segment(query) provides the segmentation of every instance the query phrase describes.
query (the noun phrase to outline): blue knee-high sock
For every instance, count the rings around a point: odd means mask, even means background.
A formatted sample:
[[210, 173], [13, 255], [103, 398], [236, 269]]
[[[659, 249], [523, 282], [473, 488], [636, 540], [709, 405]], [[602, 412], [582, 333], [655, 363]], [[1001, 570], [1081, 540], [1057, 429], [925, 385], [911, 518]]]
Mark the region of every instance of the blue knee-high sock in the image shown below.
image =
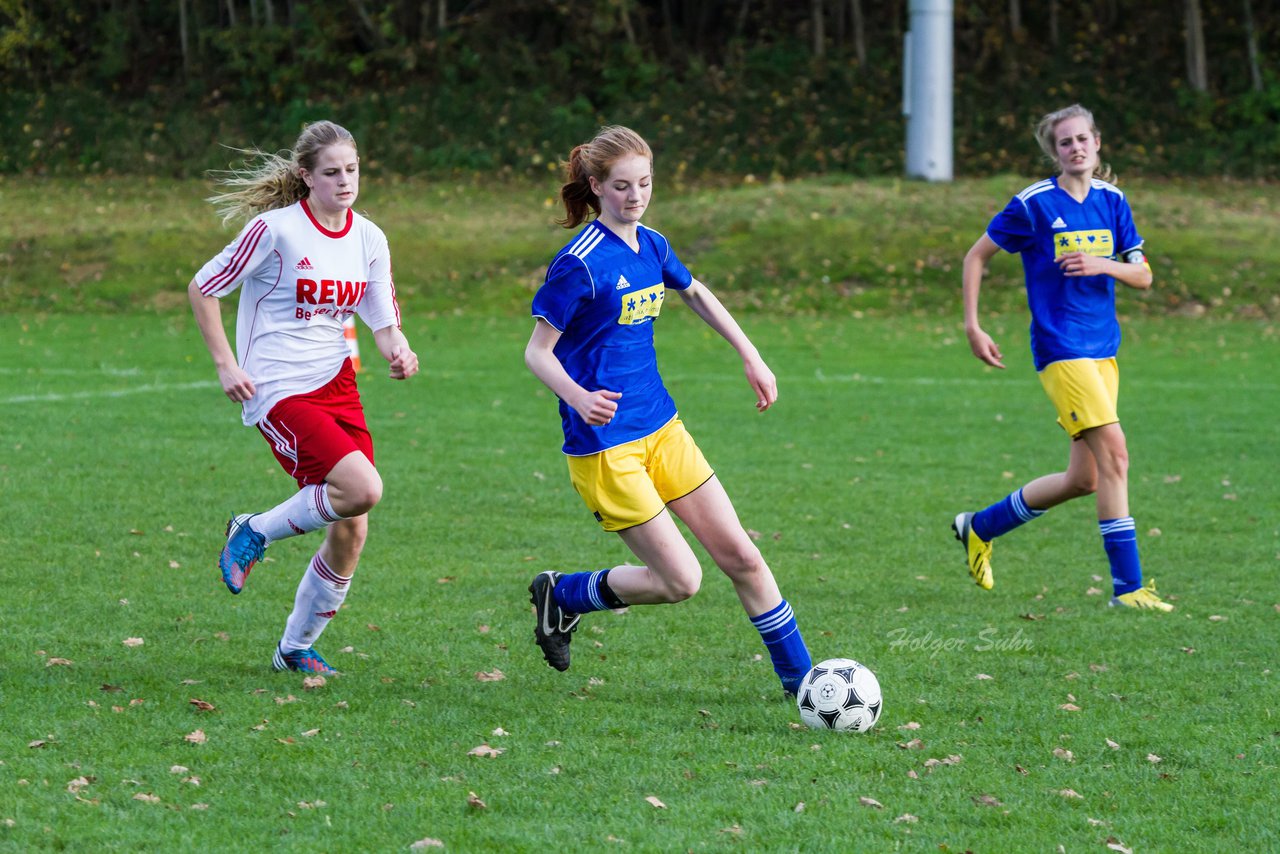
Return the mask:
[[1031, 508], [1026, 504], [1023, 495], [1023, 490], [1019, 489], [998, 502], [975, 514], [971, 522], [972, 530], [984, 541], [990, 541], [1042, 515], [1045, 511]]
[[1118, 596], [1136, 590], [1142, 586], [1142, 574], [1136, 535], [1136, 526], [1134, 520], [1130, 515], [1122, 518], [1099, 520], [1099, 528], [1102, 535], [1104, 547], [1108, 556], [1113, 580], [1114, 595]]
[[552, 591], [558, 605], [567, 612], [579, 614], [602, 610], [624, 607], [625, 603], [620, 600], [608, 585], [607, 580], [610, 569], [563, 574]]
[[763, 614], [750, 618], [752, 623], [758, 630], [770, 654], [775, 671], [781, 681], [785, 691], [795, 694], [801, 681], [812, 665], [810, 656], [799, 629], [792, 608], [785, 599], [778, 606]]

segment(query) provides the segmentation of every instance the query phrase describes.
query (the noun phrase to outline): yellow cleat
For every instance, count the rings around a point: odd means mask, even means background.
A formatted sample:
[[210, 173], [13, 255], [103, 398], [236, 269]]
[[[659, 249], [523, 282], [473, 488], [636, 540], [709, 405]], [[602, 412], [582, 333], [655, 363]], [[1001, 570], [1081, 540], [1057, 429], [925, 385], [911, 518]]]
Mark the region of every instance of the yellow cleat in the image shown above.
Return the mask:
[[1156, 592], [1154, 578], [1146, 586], [1122, 595], [1112, 597], [1108, 605], [1114, 607], [1122, 607], [1155, 610], [1163, 612], [1170, 612], [1176, 609], [1173, 605], [1162, 600]]
[[970, 575], [978, 586], [985, 590], [993, 589], [994, 580], [990, 560], [992, 549], [992, 542], [983, 540], [973, 532], [971, 523], [974, 513], [965, 512], [957, 515], [952, 525], [956, 538], [966, 548], [966, 557]]

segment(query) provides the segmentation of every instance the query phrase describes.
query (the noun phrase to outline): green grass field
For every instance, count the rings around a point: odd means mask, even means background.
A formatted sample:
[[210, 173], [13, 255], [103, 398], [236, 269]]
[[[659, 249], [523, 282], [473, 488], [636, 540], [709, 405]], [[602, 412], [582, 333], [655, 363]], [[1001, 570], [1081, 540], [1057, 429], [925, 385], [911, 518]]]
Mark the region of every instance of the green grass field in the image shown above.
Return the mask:
[[[367, 374], [362, 383], [387, 487], [357, 584], [320, 646], [345, 674], [314, 691], [267, 666], [314, 536], [277, 543], [240, 598], [227, 595], [213, 566], [226, 514], [279, 501], [292, 486], [216, 388], [193, 326], [184, 316], [54, 316], [27, 322], [3, 344], [3, 585], [8, 594], [0, 687], [0, 839], [16, 847], [52, 847], [397, 849], [430, 837], [455, 850], [603, 847], [797, 850], [1085, 848], [1114, 839], [1137, 850], [1209, 850], [1280, 843], [1268, 813], [1276, 776], [1277, 488], [1268, 431], [1277, 384], [1261, 367], [1280, 358], [1274, 326], [1149, 319], [1133, 324], [1124, 353], [1126, 424], [1133, 451], [1133, 501], [1147, 568], [1179, 607], [1172, 616], [1120, 613], [1105, 608], [1106, 567], [1088, 502], [1065, 506], [998, 545], [996, 590], [985, 594], [970, 583], [947, 525], [955, 509], [976, 505], [1061, 462], [1067, 445], [1052, 423], [1013, 322], [1002, 333], [1014, 370], [996, 376], [973, 361], [949, 322], [747, 319], [782, 380], [779, 408], [758, 416], [731, 354], [678, 309], [661, 320], [661, 358], [684, 417], [720, 473], [796, 607], [815, 657], [854, 656], [877, 670], [887, 697], [879, 728], [865, 737], [800, 730], [726, 581], [709, 570], [701, 595], [684, 605], [591, 616], [576, 637], [574, 669], [558, 675], [539, 660], [524, 587], [541, 568], [602, 566], [625, 559], [621, 546], [586, 520], [562, 468], [553, 402], [520, 365], [524, 318], [410, 320], [426, 369], [408, 385]], [[484, 744], [504, 751], [490, 758], [468, 755]]]
[[[6, 293], [16, 308], [0, 341], [1, 584], [7, 593], [0, 658], [0, 847], [15, 849], [402, 850], [429, 838], [451, 850], [1106, 851], [1270, 850], [1280, 846], [1272, 811], [1279, 761], [1274, 638], [1280, 625], [1280, 488], [1274, 475], [1280, 333], [1272, 321], [1239, 317], [1269, 297], [1224, 305], [1232, 320], [1171, 315], [1128, 301], [1121, 408], [1132, 457], [1131, 498], [1147, 574], [1179, 609], [1169, 616], [1108, 610], [1106, 564], [1089, 500], [1063, 506], [997, 544], [993, 592], [970, 583], [949, 520], [1065, 463], [1067, 447], [1030, 367], [1024, 316], [1014, 301], [989, 323], [1011, 369], [995, 373], [973, 359], [943, 292], [927, 289], [915, 304], [854, 293], [777, 313], [749, 309], [769, 296], [756, 279], [735, 291], [741, 319], [780, 378], [780, 405], [759, 416], [732, 352], [677, 303], [659, 321], [659, 359], [683, 417], [725, 483], [794, 606], [814, 657], [852, 656], [874, 668], [885, 690], [886, 710], [872, 734], [844, 735], [800, 728], [727, 581], [708, 564], [702, 593], [679, 606], [590, 615], [575, 637], [573, 669], [550, 671], [534, 645], [526, 584], [541, 569], [594, 569], [627, 559], [620, 541], [595, 529], [567, 480], [554, 401], [521, 364], [530, 323], [519, 306], [557, 234], [513, 225], [511, 258], [484, 260], [466, 225], [498, 208], [498, 192], [446, 222], [438, 201], [424, 201], [420, 237], [403, 189], [387, 188], [396, 249], [429, 265], [434, 234], [455, 269], [482, 269], [498, 283], [467, 273], [456, 313], [433, 283], [403, 277], [405, 327], [425, 366], [407, 385], [384, 380], [367, 333], [362, 390], [386, 486], [352, 595], [318, 646], [343, 673], [318, 689], [269, 669], [269, 657], [318, 534], [276, 543], [240, 597], [225, 592], [214, 564], [227, 514], [278, 503], [293, 486], [224, 397], [180, 294], [192, 271], [227, 235], [175, 249], [193, 230], [188, 185], [161, 185], [104, 221], [105, 238], [64, 192], [41, 225], [8, 223]], [[58, 272], [57, 245], [78, 235], [103, 271], [76, 290]], [[713, 193], [688, 190], [676, 206], [681, 229], [709, 216]], [[1229, 232], [1237, 209], [1210, 199], [1192, 220]], [[700, 265], [724, 267], [744, 243], [699, 245]], [[730, 213], [746, 221], [761, 189], [723, 190]], [[151, 254], [121, 241], [146, 213], [154, 219]], [[865, 252], [882, 267], [913, 266], [906, 256]], [[992, 194], [986, 185], [935, 189], [942, 196]], [[1211, 269], [1208, 250], [1179, 261], [1183, 268]], [[1257, 191], [1255, 208], [1276, 214], [1276, 194]], [[800, 208], [825, 185], [774, 202]], [[7, 180], [0, 196], [32, 192]], [[833, 265], [857, 254], [832, 246]]]

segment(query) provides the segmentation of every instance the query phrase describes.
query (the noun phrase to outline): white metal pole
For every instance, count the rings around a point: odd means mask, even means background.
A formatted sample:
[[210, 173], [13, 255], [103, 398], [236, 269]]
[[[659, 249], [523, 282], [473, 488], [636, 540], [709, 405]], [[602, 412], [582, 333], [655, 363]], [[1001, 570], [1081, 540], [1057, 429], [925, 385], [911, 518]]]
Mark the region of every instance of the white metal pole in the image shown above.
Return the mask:
[[907, 120], [906, 157], [906, 175], [933, 181], [951, 181], [953, 176], [953, 0], [910, 0], [910, 26], [904, 47], [904, 114]]

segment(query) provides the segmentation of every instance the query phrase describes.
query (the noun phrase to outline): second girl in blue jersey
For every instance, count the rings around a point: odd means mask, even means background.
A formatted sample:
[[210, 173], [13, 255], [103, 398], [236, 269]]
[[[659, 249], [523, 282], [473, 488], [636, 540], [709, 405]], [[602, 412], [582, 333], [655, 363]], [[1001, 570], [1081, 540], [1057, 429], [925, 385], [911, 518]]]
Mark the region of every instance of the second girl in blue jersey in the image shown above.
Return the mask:
[[536, 324], [525, 353], [526, 366], [558, 397], [571, 480], [603, 530], [616, 532], [643, 564], [564, 574], [552, 571], [538, 573], [529, 588], [537, 614], [535, 639], [551, 667], [568, 670], [570, 638], [583, 613], [628, 605], [672, 603], [689, 598], [698, 591], [702, 575], [698, 559], [670, 516], [679, 516], [729, 579], [768, 650], [785, 691], [793, 693], [812, 663], [789, 604], [782, 597], [770, 569], [744, 529], [727, 494], [680, 419], [657, 369], [653, 325], [672, 291], [739, 353], [759, 411], [767, 410], [777, 399], [776, 379], [746, 335], [711, 291], [689, 273], [663, 235], [639, 223], [652, 195], [652, 153], [644, 139], [625, 127], [606, 127], [589, 142], [572, 150], [562, 194], [568, 229], [587, 223], [555, 257], [531, 307]]

